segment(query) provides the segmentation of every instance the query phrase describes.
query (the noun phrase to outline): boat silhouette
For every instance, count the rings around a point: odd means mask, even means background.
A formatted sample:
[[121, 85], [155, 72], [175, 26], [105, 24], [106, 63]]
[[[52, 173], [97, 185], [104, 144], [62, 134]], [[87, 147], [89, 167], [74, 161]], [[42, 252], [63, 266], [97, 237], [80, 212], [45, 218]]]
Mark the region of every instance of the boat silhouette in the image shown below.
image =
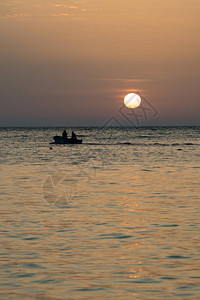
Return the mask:
[[54, 140], [55, 141], [50, 144], [82, 144], [82, 139], [72, 138], [64, 138], [61, 136], [57, 136], [57, 135], [53, 137]]

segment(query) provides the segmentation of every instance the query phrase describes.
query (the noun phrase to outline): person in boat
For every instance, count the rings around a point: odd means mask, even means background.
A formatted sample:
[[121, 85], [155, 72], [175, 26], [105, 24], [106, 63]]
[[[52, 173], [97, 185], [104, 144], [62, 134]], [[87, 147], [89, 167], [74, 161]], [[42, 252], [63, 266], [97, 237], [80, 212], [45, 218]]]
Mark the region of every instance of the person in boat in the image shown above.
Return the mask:
[[77, 140], [77, 138], [76, 134], [72, 131], [71, 139], [76, 140]]
[[64, 138], [66, 141], [67, 137], [67, 133], [65, 129], [62, 133], [63, 140]]

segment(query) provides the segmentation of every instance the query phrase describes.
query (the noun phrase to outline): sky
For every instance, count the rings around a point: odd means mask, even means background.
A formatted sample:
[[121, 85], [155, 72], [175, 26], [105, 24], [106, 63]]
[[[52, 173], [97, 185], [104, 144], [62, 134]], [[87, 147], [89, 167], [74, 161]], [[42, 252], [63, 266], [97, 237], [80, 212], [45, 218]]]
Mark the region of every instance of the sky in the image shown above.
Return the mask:
[[[200, 125], [200, 91], [199, 87], [200, 79], [200, 17], [200, 0], [194, 0], [63, 0], [0, 0], [0, 126], [102, 126], [106, 125], [143, 126], [161, 126]], [[126, 94], [132, 92], [138, 92], [142, 99], [142, 106], [134, 110], [126, 109], [123, 104], [123, 99]]]

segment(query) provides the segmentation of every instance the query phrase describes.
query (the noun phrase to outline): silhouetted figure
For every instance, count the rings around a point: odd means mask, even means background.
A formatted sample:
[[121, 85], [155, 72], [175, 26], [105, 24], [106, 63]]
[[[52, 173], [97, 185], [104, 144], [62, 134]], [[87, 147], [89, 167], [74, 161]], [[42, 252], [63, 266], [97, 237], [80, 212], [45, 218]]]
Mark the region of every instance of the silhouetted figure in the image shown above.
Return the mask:
[[63, 139], [67, 139], [67, 133], [65, 129], [62, 134]]
[[72, 131], [71, 139], [76, 140], [77, 140], [77, 138], [76, 134]]

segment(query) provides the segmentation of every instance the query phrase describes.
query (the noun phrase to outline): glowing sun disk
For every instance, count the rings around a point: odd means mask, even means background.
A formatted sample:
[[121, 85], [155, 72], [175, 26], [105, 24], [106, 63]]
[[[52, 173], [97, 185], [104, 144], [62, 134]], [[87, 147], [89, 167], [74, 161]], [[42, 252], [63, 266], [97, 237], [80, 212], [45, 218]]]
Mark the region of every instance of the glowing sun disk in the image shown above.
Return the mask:
[[141, 98], [138, 94], [132, 93], [128, 94], [127, 94], [124, 99], [124, 104], [129, 108], [137, 108], [141, 103]]

